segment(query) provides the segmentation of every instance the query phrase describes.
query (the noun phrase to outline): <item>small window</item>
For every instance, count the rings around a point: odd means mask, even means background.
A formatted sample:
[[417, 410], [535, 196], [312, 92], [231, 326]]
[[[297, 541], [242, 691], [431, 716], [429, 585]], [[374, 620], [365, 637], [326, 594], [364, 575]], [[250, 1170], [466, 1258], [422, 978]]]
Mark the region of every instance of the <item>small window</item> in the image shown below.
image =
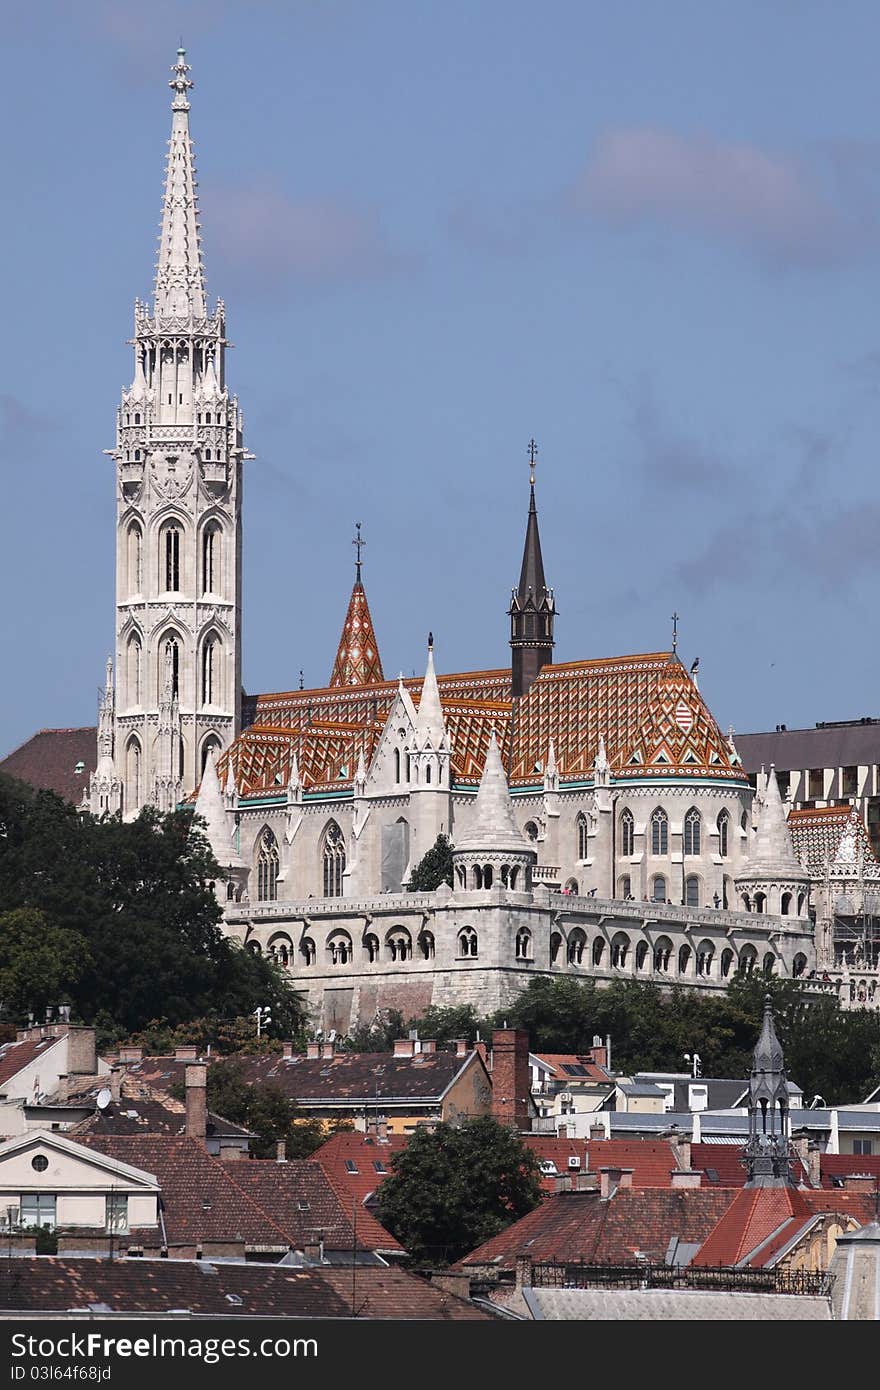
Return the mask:
[[106, 1231], [111, 1232], [124, 1232], [129, 1229], [128, 1216], [128, 1194], [113, 1193], [106, 1196]]
[[345, 1162], [346, 1171], [351, 1174], [358, 1174], [359, 1170], [354, 1160], [348, 1159]]
[[808, 776], [808, 783], [809, 789], [808, 794], [810, 799], [824, 799], [824, 771], [821, 769], [810, 769]]
[[651, 841], [652, 855], [666, 855], [668, 851], [668, 818], [662, 808], [656, 808], [651, 817]]
[[621, 854], [625, 857], [631, 857], [634, 853], [634, 819], [632, 813], [626, 808], [622, 813], [620, 822], [621, 836]]
[[373, 1163], [374, 1171], [379, 1174], [385, 1174], [388, 1170], [382, 1161], [378, 1160], [374, 1160]]
[[853, 1140], [853, 1154], [865, 1156], [873, 1154], [873, 1139], [859, 1139], [857, 1138]]
[[31, 1165], [34, 1170], [38, 1172], [42, 1172], [46, 1171], [49, 1165], [48, 1158], [42, 1154], [38, 1154], [31, 1160]]
[[841, 794], [844, 796], [858, 796], [858, 767], [851, 766], [849, 767], [844, 767], [842, 773], [842, 789]]

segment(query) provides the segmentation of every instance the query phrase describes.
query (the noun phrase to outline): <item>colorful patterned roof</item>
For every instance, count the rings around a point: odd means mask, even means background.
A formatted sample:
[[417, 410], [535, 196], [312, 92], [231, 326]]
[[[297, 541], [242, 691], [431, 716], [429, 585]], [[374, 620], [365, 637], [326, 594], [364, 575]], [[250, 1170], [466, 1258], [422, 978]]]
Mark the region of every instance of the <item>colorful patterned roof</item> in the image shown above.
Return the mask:
[[[710, 777], [735, 782], [746, 781], [742, 769], [687, 671], [673, 654], [663, 652], [546, 666], [513, 711], [510, 669], [457, 673], [436, 678], [452, 750], [452, 773], [455, 784], [477, 787], [493, 727], [512, 786], [540, 784], [551, 739], [554, 744], [561, 785], [591, 779], [600, 737], [604, 739], [613, 779]], [[239, 791], [245, 795], [287, 786], [292, 752], [296, 752], [304, 788], [351, 788], [360, 748], [368, 763], [397, 693], [397, 682], [375, 680], [371, 683], [259, 695], [254, 702], [254, 720], [217, 765], [222, 784], [231, 756]], [[402, 682], [417, 705], [421, 690], [420, 676]]]
[[364, 588], [358, 575], [353, 588], [330, 681], [330, 687], [370, 685], [383, 682], [384, 677], [371, 616]]
[[865, 869], [880, 869], [872, 849], [867, 832], [854, 806], [840, 806], [794, 810], [789, 813], [788, 822], [796, 855], [804, 867], [814, 876], [821, 876], [824, 872], [826, 860], [832, 865], [851, 864], [855, 873], [861, 853]]

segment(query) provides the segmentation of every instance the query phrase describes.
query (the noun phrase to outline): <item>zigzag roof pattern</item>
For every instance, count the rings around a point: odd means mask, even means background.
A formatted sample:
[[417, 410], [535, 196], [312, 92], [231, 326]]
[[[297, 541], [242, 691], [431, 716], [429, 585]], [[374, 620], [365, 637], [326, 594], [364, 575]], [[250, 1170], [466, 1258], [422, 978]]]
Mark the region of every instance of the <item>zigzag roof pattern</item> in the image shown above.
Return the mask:
[[826, 859], [832, 866], [839, 862], [850, 864], [855, 872], [861, 853], [864, 869], [880, 869], [864, 825], [853, 806], [840, 806], [792, 810], [787, 819], [796, 855], [802, 864], [814, 877], [824, 874]]
[[364, 588], [359, 577], [354, 584], [330, 680], [330, 687], [371, 685], [385, 681], [371, 616]]
[[[452, 775], [456, 785], [478, 787], [493, 728], [511, 786], [534, 786], [540, 783], [551, 739], [554, 744], [561, 785], [591, 779], [600, 737], [604, 738], [610, 770], [615, 780], [706, 777], [744, 783], [746, 775], [687, 671], [673, 653], [664, 652], [546, 665], [523, 698], [513, 706], [509, 668], [437, 676], [440, 699], [452, 749]], [[287, 786], [291, 755], [296, 751], [303, 787], [308, 790], [351, 788], [360, 748], [368, 764], [397, 694], [398, 682], [379, 682], [257, 695], [253, 721], [217, 764], [222, 783], [231, 757], [239, 791], [244, 796]], [[402, 682], [418, 706], [423, 680], [415, 676]]]

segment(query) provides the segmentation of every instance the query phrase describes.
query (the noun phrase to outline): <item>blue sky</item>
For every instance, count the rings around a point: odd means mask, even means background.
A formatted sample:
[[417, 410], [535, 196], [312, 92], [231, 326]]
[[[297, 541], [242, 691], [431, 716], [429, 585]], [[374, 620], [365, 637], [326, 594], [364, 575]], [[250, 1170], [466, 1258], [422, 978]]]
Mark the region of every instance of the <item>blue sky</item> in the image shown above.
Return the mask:
[[169, 71], [180, 36], [187, 45], [209, 295], [225, 297], [232, 342], [228, 376], [244, 407], [248, 448], [244, 519], [244, 686], [254, 692], [327, 682], [353, 577], [355, 520], [367, 538], [364, 577], [386, 674], [421, 672], [429, 627], [442, 671], [506, 664], [509, 592], [518, 575], [528, 491], [526, 444], [539, 440], [538, 498], [546, 571], [558, 598], [558, 660], [664, 649], [677, 609], [684, 660], [701, 657], [701, 686], [721, 723], [742, 731], [878, 713], [880, 560], [878, 250], [880, 243], [880, 114], [875, 97], [880, 8], [868, 3], [607, 3], [428, 0], [52, 4], [36, 2], [4, 16], [4, 323], [0, 396], [3, 481], [0, 754], [40, 727], [90, 724], [113, 630], [114, 498], [110, 448], [120, 387], [131, 380], [132, 300], [150, 294], [170, 112]]

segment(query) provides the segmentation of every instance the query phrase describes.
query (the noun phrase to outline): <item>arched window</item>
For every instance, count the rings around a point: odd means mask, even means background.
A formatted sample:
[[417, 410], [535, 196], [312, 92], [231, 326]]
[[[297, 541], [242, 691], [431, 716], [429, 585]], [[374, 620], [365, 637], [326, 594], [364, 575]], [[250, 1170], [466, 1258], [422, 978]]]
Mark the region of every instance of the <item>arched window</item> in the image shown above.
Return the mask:
[[656, 973], [666, 974], [669, 970], [669, 966], [672, 950], [672, 942], [667, 936], [662, 936], [656, 939], [654, 950], [654, 969]]
[[622, 932], [617, 932], [612, 939], [611, 946], [611, 966], [622, 969], [626, 967], [630, 944], [630, 940], [627, 934]]
[[578, 896], [579, 892], [579, 885], [577, 879], [571, 878], [567, 880], [563, 891], [567, 895]]
[[697, 908], [700, 904], [700, 896], [699, 889], [700, 879], [695, 875], [689, 875], [685, 881], [685, 905], [692, 908]]
[[170, 685], [170, 694], [172, 698], [179, 697], [180, 665], [180, 646], [176, 636], [168, 635], [160, 645], [161, 659], [158, 663], [158, 699], [163, 700], [166, 690], [166, 685]]
[[618, 893], [619, 899], [628, 900], [632, 897], [632, 883], [630, 875], [623, 875], [620, 880]]
[[140, 806], [142, 798], [142, 781], [141, 748], [138, 739], [131, 737], [126, 747], [126, 805], [129, 810], [135, 810]]
[[435, 956], [435, 939], [432, 932], [425, 930], [420, 933], [418, 940], [418, 944], [421, 955], [424, 960], [432, 960]]
[[757, 914], [764, 914], [766, 911], [766, 895], [762, 892], [756, 892], [754, 896], [754, 909]]
[[300, 943], [299, 951], [305, 966], [310, 967], [315, 964], [317, 953], [315, 943], [310, 937], [303, 937]]
[[806, 900], [806, 894], [800, 893], [797, 900], [797, 916], [803, 916]]
[[634, 853], [634, 817], [628, 808], [621, 813], [620, 824], [621, 854], [625, 857], [631, 857]]
[[804, 975], [807, 964], [807, 957], [802, 953], [798, 953], [794, 958], [792, 968], [792, 975], [796, 978]]
[[686, 945], [682, 945], [678, 954], [678, 970], [680, 975], [686, 974], [688, 967], [691, 953], [690, 948]]
[[666, 855], [668, 851], [668, 818], [664, 810], [658, 807], [651, 815], [651, 835], [652, 855]]
[[226, 897], [228, 902], [231, 902], [235, 900], [235, 882], [231, 879], [227, 881], [226, 890]]
[[401, 757], [400, 750], [395, 748], [394, 753], [395, 783], [399, 783], [401, 779]]
[[652, 880], [652, 901], [662, 903], [666, 903], [666, 878], [662, 875], [655, 875]]
[[515, 955], [517, 960], [527, 960], [531, 958], [531, 934], [528, 929], [524, 928], [517, 933], [515, 943]]
[[402, 927], [395, 927], [386, 936], [386, 947], [389, 959], [395, 962], [402, 962], [412, 958], [412, 941], [409, 931]]
[[369, 963], [375, 963], [379, 958], [379, 954], [380, 950], [378, 937], [374, 933], [369, 933], [364, 937], [363, 944]]
[[494, 870], [492, 864], [484, 864], [482, 867], [482, 885], [485, 890], [491, 888], [493, 881]]
[[268, 954], [281, 966], [286, 968], [290, 965], [293, 954], [293, 947], [290, 938], [285, 934], [272, 936], [268, 944]]
[[730, 818], [729, 814], [726, 810], [722, 810], [718, 817], [716, 822], [719, 838], [719, 845], [718, 852], [721, 857], [729, 857], [729, 840]]
[[696, 967], [697, 975], [705, 978], [710, 976], [714, 955], [714, 948], [712, 943], [707, 940], [703, 940], [697, 948]]
[[219, 738], [213, 735], [209, 735], [205, 740], [202, 746], [201, 755], [201, 775], [203, 776], [208, 759], [212, 752], [216, 760], [220, 756], [221, 744]]
[[527, 821], [524, 827], [524, 832], [527, 839], [531, 842], [537, 842], [539, 831], [536, 823], [532, 821]]
[[694, 807], [689, 810], [685, 816], [683, 842], [684, 854], [690, 856], [698, 856], [701, 852], [701, 830], [702, 818], [698, 809]]
[[475, 958], [478, 954], [478, 941], [477, 934], [471, 927], [465, 927], [459, 932], [457, 940], [458, 948], [458, 954], [460, 958]]
[[791, 892], [784, 892], [781, 896], [780, 910], [782, 915], [790, 915], [793, 896]]
[[722, 952], [721, 959], [721, 978], [728, 978], [734, 961], [734, 953], [732, 949], [727, 948]]
[[221, 531], [219, 525], [211, 522], [205, 529], [202, 536], [202, 553], [201, 557], [202, 581], [202, 594], [221, 593]]
[[774, 973], [776, 958], [772, 952], [768, 952], [764, 954], [763, 963], [763, 973], [766, 975], [771, 975]]
[[327, 942], [327, 951], [329, 959], [331, 965], [345, 965], [351, 962], [353, 955], [351, 936], [345, 931], [335, 931], [329, 936]]
[[739, 970], [743, 973], [749, 975], [753, 973], [757, 960], [757, 951], [755, 947], [749, 944], [741, 949], [739, 960]]
[[139, 523], [133, 522], [128, 526], [127, 537], [127, 573], [129, 594], [136, 595], [141, 593], [143, 584], [143, 535]]
[[277, 881], [279, 870], [279, 854], [277, 840], [271, 829], [265, 827], [260, 837], [257, 859], [257, 901], [277, 901]]
[[567, 959], [569, 964], [579, 965], [583, 962], [583, 957], [587, 942], [585, 933], [580, 928], [576, 928], [569, 935], [567, 946]]
[[597, 967], [601, 966], [604, 954], [605, 942], [603, 937], [598, 937], [594, 939], [592, 950], [592, 959], [593, 965]]
[[648, 954], [649, 947], [647, 941], [641, 941], [637, 944], [635, 956], [636, 971], [643, 971]]
[[220, 670], [221, 648], [219, 639], [215, 635], [210, 635], [205, 638], [202, 650], [201, 691], [203, 705], [215, 705], [221, 703], [220, 690]]
[[140, 706], [142, 702], [142, 647], [138, 635], [132, 635], [128, 641], [126, 654], [128, 702], [129, 706]]
[[161, 534], [160, 547], [160, 562], [161, 568], [159, 582], [161, 590], [167, 592], [179, 592], [181, 585], [181, 527], [173, 522], [165, 526]]
[[550, 939], [550, 959], [551, 965], [555, 964], [559, 957], [563, 943], [563, 938], [559, 932], [552, 932]]
[[341, 831], [336, 822], [331, 822], [325, 833], [322, 853], [323, 873], [323, 897], [341, 896], [343, 891], [343, 876], [346, 863], [345, 846]]
[[584, 860], [588, 858], [588, 823], [586, 817], [582, 812], [577, 817], [576, 824], [577, 856], [578, 860]]

